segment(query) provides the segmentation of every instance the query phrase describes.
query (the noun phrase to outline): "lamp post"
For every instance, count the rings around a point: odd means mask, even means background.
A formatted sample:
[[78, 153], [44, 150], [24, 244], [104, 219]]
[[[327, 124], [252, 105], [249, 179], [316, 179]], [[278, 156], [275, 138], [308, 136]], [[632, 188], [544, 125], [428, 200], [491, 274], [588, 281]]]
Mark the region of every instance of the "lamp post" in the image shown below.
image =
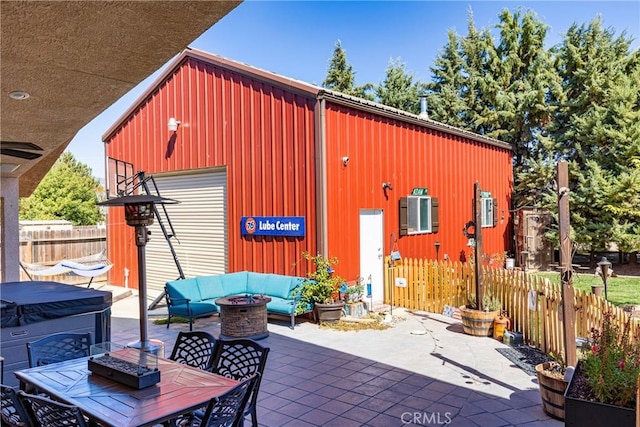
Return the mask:
[[438, 241], [435, 242], [436, 259], [438, 262], [439, 258], [439, 254], [440, 242]]
[[176, 200], [164, 198], [159, 196], [149, 195], [130, 195], [107, 200], [98, 204], [98, 205], [110, 207], [115, 206], [124, 206], [126, 224], [135, 228], [135, 239], [137, 250], [138, 269], [140, 340], [136, 342], [129, 343], [127, 347], [138, 348], [144, 352], [156, 354], [165, 347], [161, 341], [155, 340], [149, 340], [147, 327], [148, 315], [146, 302], [147, 298], [146, 279], [146, 267], [145, 246], [149, 239], [149, 232], [147, 227], [153, 224], [154, 219], [155, 203], [167, 204], [168, 203], [178, 203]]
[[605, 300], [607, 300], [607, 282], [609, 269], [611, 265], [611, 264], [605, 256], [601, 257], [601, 261], [597, 264], [600, 268], [602, 276], [603, 284], [604, 284]]

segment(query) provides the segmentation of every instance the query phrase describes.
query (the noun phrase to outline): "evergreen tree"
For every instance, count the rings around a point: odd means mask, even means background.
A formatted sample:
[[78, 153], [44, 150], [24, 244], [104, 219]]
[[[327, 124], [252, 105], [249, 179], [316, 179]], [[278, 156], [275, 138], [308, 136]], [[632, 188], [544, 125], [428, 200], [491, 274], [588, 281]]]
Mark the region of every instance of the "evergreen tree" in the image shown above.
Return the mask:
[[334, 47], [334, 52], [331, 58], [327, 75], [322, 85], [323, 87], [350, 95], [359, 97], [370, 100], [374, 100], [373, 89], [371, 82], [361, 86], [355, 86], [355, 73], [352, 66], [347, 62], [346, 52], [342, 47], [340, 41], [337, 41]]
[[378, 102], [402, 110], [416, 114], [420, 113], [420, 97], [424, 92], [424, 85], [418, 81], [415, 82], [412, 74], [406, 72], [405, 65], [399, 58], [390, 61], [386, 71], [386, 75], [385, 79], [375, 90]]
[[631, 40], [623, 33], [616, 38], [613, 29], [604, 29], [600, 18], [596, 18], [588, 25], [572, 25], [561, 44], [554, 50], [556, 68], [562, 80], [563, 100], [557, 103], [552, 135], [555, 143], [554, 149], [558, 156], [569, 161], [572, 192], [572, 223], [577, 241], [592, 252], [608, 249], [608, 243], [616, 242], [622, 250], [640, 250], [638, 236], [640, 216], [640, 172], [638, 167], [640, 150], [640, 77], [638, 51], [630, 52]]
[[513, 13], [506, 9], [499, 16], [499, 38], [496, 44], [489, 30], [476, 28], [470, 11], [466, 36], [457, 36], [450, 31], [448, 42], [442, 53], [436, 60], [436, 67], [432, 68], [433, 82], [430, 86], [430, 105], [434, 119], [512, 144], [514, 152], [514, 164], [515, 190], [513, 201], [514, 206], [530, 205], [529, 190], [540, 188], [538, 177], [529, 171], [544, 167], [549, 170], [548, 150], [544, 147], [549, 147], [548, 126], [552, 119], [553, 107], [548, 100], [558, 98], [562, 95], [559, 79], [553, 68], [549, 54], [544, 47], [547, 28], [532, 11], [523, 12], [519, 10]]
[[20, 200], [20, 220], [44, 220], [65, 219], [76, 225], [93, 225], [103, 220], [103, 215], [97, 205], [97, 192], [100, 187], [98, 180], [93, 177], [90, 168], [76, 160], [71, 152], [64, 152], [40, 183], [31, 196]]
[[428, 93], [428, 102], [430, 117], [437, 121], [458, 127], [467, 127], [463, 120], [463, 113], [466, 108], [462, 99], [462, 95], [464, 87], [464, 64], [461, 53], [459, 36], [453, 31], [448, 31], [448, 42], [442, 50], [440, 54], [435, 61], [435, 65], [431, 67], [432, 81], [427, 85]]

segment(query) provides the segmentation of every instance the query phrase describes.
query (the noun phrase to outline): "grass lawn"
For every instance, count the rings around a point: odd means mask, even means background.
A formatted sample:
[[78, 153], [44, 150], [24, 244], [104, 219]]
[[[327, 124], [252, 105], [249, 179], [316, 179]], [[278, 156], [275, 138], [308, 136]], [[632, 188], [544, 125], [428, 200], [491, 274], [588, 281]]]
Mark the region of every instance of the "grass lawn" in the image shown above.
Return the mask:
[[[613, 277], [608, 279], [607, 284], [607, 288], [608, 300], [615, 305], [640, 305], [640, 277]], [[591, 292], [591, 285], [603, 285], [602, 279], [591, 274], [574, 274], [573, 279], [573, 283], [574, 287], [583, 291]], [[546, 277], [555, 283], [560, 283], [560, 274], [556, 272], [538, 272], [531, 275]], [[604, 290], [602, 295], [604, 296]]]

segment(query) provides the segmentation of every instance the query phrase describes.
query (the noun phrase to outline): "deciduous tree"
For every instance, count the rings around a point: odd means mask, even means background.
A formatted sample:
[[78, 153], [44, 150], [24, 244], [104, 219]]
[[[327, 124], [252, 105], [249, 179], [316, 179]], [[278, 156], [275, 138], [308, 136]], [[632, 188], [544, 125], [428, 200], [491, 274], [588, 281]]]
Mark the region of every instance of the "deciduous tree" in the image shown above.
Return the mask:
[[65, 152], [58, 160], [40, 183], [31, 196], [20, 200], [20, 219], [27, 220], [46, 220], [65, 219], [76, 225], [93, 225], [103, 220], [103, 216], [97, 205], [97, 193], [100, 188], [100, 183], [92, 176], [90, 168], [76, 160], [71, 152]]

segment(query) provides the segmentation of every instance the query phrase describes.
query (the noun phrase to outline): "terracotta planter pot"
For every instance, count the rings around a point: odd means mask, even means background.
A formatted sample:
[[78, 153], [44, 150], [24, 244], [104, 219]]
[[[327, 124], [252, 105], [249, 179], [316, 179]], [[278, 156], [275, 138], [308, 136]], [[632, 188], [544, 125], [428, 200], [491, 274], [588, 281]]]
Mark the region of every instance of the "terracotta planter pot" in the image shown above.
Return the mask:
[[469, 309], [464, 306], [460, 307], [461, 317], [464, 333], [475, 336], [492, 336], [493, 330], [494, 318], [500, 314], [500, 310], [494, 311], [482, 311], [474, 309]]
[[546, 370], [553, 366], [557, 366], [557, 362], [545, 362], [547, 363], [537, 364], [535, 368], [538, 381], [541, 399], [544, 412], [553, 417], [560, 420], [564, 420], [565, 412], [565, 400], [564, 396], [568, 383], [562, 378], [557, 378], [547, 375]]
[[343, 313], [344, 301], [338, 301], [340, 302], [326, 304], [314, 303], [314, 309], [316, 313], [316, 318], [318, 322], [330, 322], [337, 321], [341, 318]]
[[572, 426], [607, 427], [611, 426], [622, 427], [634, 427], [636, 420], [636, 410], [577, 398], [572, 396], [572, 389], [579, 375], [583, 375], [581, 369], [581, 365], [579, 361], [565, 393], [565, 426]]

